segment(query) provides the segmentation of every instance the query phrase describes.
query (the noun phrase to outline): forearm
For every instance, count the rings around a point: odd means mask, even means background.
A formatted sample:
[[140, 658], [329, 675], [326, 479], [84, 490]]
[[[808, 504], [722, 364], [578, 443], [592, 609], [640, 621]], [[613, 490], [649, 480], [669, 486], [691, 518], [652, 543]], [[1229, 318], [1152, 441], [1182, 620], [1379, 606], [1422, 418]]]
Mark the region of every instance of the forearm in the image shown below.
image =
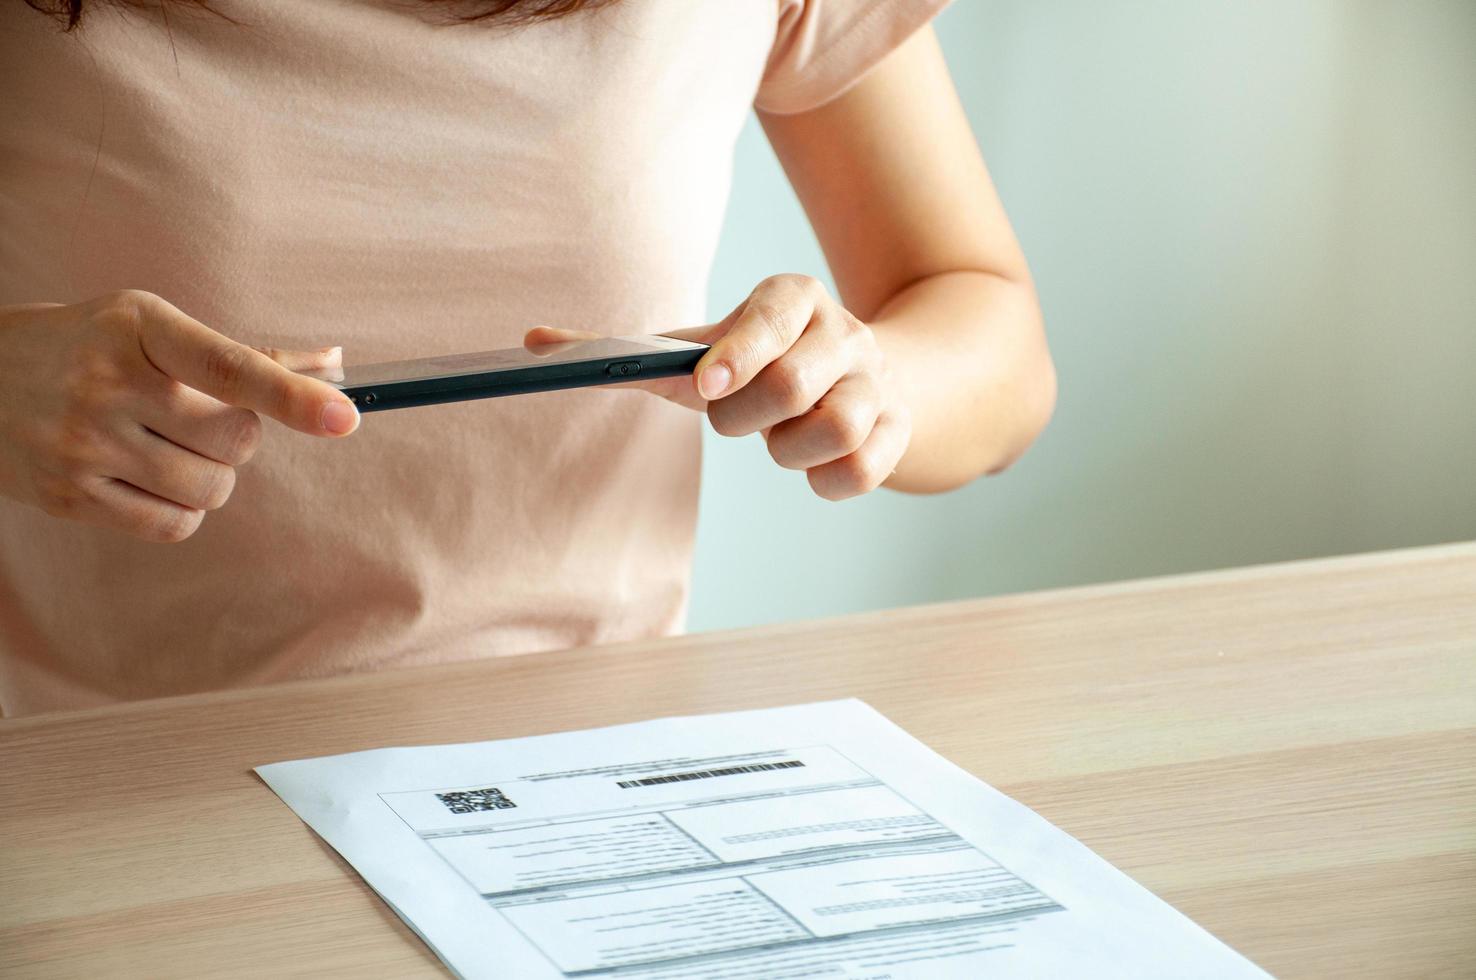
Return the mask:
[[900, 491], [923, 493], [951, 490], [984, 474], [998, 472], [1017, 459], [1043, 429], [1055, 405], [1056, 380], [1033, 287], [982, 271], [957, 271], [934, 275], [914, 283], [891, 297], [867, 321], [882, 348], [912, 416], [913, 435], [908, 449], [886, 486]]

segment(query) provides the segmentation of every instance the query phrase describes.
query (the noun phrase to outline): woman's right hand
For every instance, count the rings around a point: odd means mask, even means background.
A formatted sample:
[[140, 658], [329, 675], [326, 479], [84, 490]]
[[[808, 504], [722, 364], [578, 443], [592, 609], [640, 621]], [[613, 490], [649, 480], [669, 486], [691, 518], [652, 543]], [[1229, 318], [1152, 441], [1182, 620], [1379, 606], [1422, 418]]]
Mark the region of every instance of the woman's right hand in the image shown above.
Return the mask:
[[39, 507], [52, 515], [125, 531], [151, 541], [179, 542], [197, 530], [206, 512], [224, 505], [235, 484], [235, 470], [252, 456], [262, 435], [258, 412], [312, 436], [344, 436], [356, 429], [359, 415], [347, 397], [327, 383], [297, 374], [295, 370], [332, 371], [341, 356], [338, 347], [316, 352], [259, 351], [216, 333], [151, 293], [128, 290], [76, 305], [34, 305], [0, 308], [0, 495]]

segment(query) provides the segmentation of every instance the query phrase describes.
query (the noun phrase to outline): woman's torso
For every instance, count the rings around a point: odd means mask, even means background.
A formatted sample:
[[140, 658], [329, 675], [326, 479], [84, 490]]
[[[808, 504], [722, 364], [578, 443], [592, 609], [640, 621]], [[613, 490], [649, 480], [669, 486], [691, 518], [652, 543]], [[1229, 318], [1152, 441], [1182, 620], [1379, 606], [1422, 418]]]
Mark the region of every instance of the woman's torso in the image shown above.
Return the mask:
[[[703, 321], [707, 279], [727, 194], [734, 141], [763, 74], [776, 26], [772, 4], [637, 0], [519, 30], [438, 24], [401, 0], [216, 3], [237, 22], [196, 13], [97, 6], [74, 36], [17, 1], [0, 5], [0, 303], [78, 301], [124, 287], [152, 290], [213, 328], [247, 343], [293, 349], [342, 344], [349, 363], [512, 346], [537, 322], [614, 333], [652, 332]], [[0, 706], [6, 714], [407, 663], [539, 650], [675, 631], [684, 614], [698, 481], [699, 416], [641, 392], [581, 390], [374, 415], [346, 441], [317, 441], [273, 426], [230, 501], [183, 544], [157, 545], [67, 522], [0, 499]]]

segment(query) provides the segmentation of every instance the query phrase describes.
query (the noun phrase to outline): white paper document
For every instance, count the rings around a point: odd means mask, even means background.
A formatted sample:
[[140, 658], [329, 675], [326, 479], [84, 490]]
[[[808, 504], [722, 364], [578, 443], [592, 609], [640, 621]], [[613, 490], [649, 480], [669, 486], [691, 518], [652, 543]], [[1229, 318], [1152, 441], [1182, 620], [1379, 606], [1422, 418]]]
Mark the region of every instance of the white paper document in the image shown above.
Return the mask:
[[471, 978], [757, 978], [1262, 977], [1266, 974], [1047, 821], [949, 763], [866, 705], [854, 700], [719, 715], [665, 719], [596, 730], [460, 745], [385, 749], [263, 766], [256, 770], [294, 811], [336, 849], [457, 974]]

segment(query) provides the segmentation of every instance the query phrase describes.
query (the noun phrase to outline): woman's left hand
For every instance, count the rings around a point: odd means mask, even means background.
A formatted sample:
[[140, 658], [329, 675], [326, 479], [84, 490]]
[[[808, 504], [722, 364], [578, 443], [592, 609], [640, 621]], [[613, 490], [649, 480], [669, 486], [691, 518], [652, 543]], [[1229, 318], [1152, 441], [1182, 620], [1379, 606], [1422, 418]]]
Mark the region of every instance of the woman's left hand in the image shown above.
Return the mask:
[[[735, 310], [717, 324], [667, 332], [670, 336], [711, 345], [691, 376], [630, 383], [692, 408], [706, 411], [714, 430], [730, 437], [762, 432], [772, 459], [785, 468], [806, 471], [811, 488], [822, 498], [838, 500], [869, 492], [883, 483], [895, 470], [911, 438], [911, 417], [873, 331], [839, 304], [816, 278], [786, 273], [763, 280]], [[528, 347], [597, 335], [537, 326], [524, 339]]]

